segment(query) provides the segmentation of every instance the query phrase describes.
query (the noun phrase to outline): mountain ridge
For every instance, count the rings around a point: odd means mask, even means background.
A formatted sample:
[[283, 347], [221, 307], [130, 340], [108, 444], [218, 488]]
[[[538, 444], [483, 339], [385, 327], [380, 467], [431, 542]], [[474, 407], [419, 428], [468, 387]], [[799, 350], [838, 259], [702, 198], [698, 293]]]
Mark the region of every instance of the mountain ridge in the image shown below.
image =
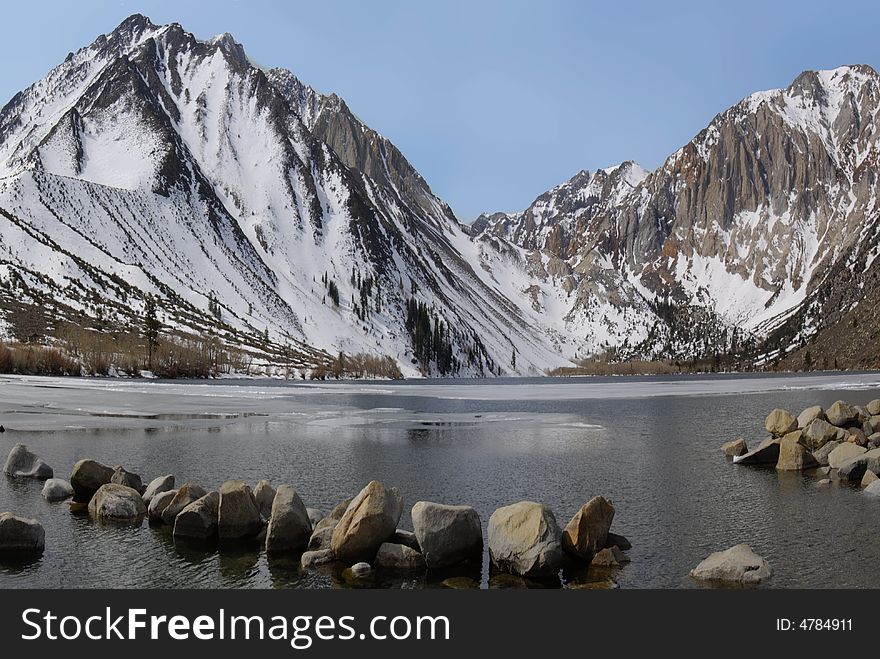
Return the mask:
[[[801, 74], [786, 88], [752, 94], [722, 113], [653, 172], [630, 161], [592, 172], [584, 170], [540, 196], [523, 212], [482, 214], [471, 226], [463, 225], [394, 144], [358, 119], [340, 96], [319, 93], [285, 69], [256, 66], [229, 33], [202, 41], [175, 23], [159, 26], [136, 14], [69, 57], [41, 80], [15, 95], [0, 112], [0, 278], [19, 301], [64, 309], [64, 315], [137, 328], [148, 296], [157, 296], [166, 328], [216, 335], [231, 344], [244, 345], [270, 362], [295, 352], [299, 368], [325, 362], [341, 352], [389, 355], [407, 375], [535, 374], [589, 357], [659, 360], [734, 359], [739, 366], [766, 366], [797, 352], [857, 306], [874, 279], [878, 224], [876, 202], [880, 84], [876, 71], [864, 65]], [[840, 286], [842, 269], [853, 286]]]

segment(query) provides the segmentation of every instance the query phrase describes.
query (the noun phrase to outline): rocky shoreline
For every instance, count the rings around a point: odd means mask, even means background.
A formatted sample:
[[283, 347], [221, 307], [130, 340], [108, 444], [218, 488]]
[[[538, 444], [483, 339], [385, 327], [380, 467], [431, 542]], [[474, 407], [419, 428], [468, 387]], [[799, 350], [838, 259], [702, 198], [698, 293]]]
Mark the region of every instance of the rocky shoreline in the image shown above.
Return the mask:
[[828, 486], [836, 482], [859, 485], [867, 495], [880, 495], [880, 399], [875, 399], [863, 406], [853, 406], [839, 400], [826, 410], [817, 405], [805, 409], [797, 417], [783, 409], [773, 409], [766, 418], [764, 426], [769, 435], [750, 451], [745, 438], [737, 438], [721, 446], [723, 453], [739, 465], [774, 465], [778, 471], [793, 472], [812, 470], [819, 476], [817, 486]]
[[[208, 553], [221, 543], [248, 543], [276, 556], [298, 557], [302, 571], [332, 565], [343, 569], [346, 581], [368, 584], [375, 571], [414, 575], [431, 571], [451, 575], [442, 583], [451, 587], [475, 587], [479, 584], [468, 576], [481, 564], [486, 543], [492, 573], [541, 583], [558, 582], [560, 571], [567, 568], [618, 568], [629, 561], [625, 552], [632, 546], [625, 537], [610, 531], [616, 510], [610, 500], [598, 495], [584, 504], [564, 527], [560, 527], [552, 510], [541, 502], [521, 501], [497, 509], [491, 514], [485, 539], [480, 516], [472, 506], [416, 501], [411, 510], [413, 531], [398, 528], [404, 508], [402, 493], [375, 480], [328, 512], [306, 506], [294, 486], [260, 480], [253, 488], [241, 480], [229, 480], [211, 492], [191, 480], [178, 486], [174, 475], [158, 476], [145, 485], [140, 477], [120, 466], [111, 467], [90, 459], [79, 460], [72, 468], [69, 481], [56, 478], [53, 469], [21, 443], [11, 450], [3, 469], [8, 477], [45, 480], [41, 495], [53, 503], [68, 500], [72, 514], [87, 514], [98, 522], [140, 526], [145, 520], [151, 525], [168, 527], [175, 541], [193, 543]], [[7, 512], [0, 515], [0, 554], [40, 554], [46, 547], [46, 534], [40, 522]]]

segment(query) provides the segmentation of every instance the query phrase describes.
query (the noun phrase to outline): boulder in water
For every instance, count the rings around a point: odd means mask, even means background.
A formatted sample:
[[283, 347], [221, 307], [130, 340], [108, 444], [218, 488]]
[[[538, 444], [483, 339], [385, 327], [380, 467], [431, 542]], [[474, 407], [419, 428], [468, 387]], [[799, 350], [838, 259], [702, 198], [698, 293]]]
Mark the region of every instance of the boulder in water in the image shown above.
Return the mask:
[[355, 563], [373, 559], [381, 544], [393, 536], [402, 512], [402, 498], [397, 488], [388, 488], [377, 481], [371, 481], [352, 501], [333, 530], [331, 538], [331, 548], [339, 560], [348, 563]]
[[488, 545], [491, 562], [501, 571], [527, 577], [549, 577], [556, 576], [563, 562], [562, 533], [551, 510], [545, 505], [529, 501], [522, 501], [496, 510], [490, 517], [488, 525]]
[[741, 544], [724, 551], [712, 553], [690, 572], [691, 577], [700, 580], [729, 583], [748, 584], [757, 584], [772, 576], [772, 570], [769, 564], [765, 559], [758, 555], [746, 544]]
[[748, 452], [747, 444], [745, 439], [740, 437], [725, 443], [720, 447], [725, 456], [732, 457], [742, 456]]
[[605, 497], [598, 496], [593, 498], [581, 507], [565, 527], [562, 534], [562, 546], [567, 552], [588, 562], [592, 560], [594, 555], [605, 547], [608, 532], [611, 526], [615, 512], [613, 505]]
[[73, 489], [69, 482], [62, 479], [51, 478], [46, 480], [42, 489], [41, 493], [43, 497], [52, 502], [59, 501], [69, 498], [73, 495]]
[[204, 540], [214, 537], [217, 533], [218, 510], [220, 497], [218, 492], [212, 491], [188, 505], [176, 516], [173, 531], [174, 537], [184, 537]]
[[220, 489], [220, 496], [218, 526], [218, 531], [220, 539], [239, 539], [257, 535], [262, 528], [262, 523], [259, 509], [253, 493], [248, 485], [241, 481], [232, 480], [224, 482]]
[[91, 459], [86, 459], [78, 461], [71, 472], [70, 483], [74, 491], [74, 501], [81, 502], [89, 502], [98, 489], [104, 485], [110, 483], [114, 473], [114, 469]]
[[253, 491], [255, 499], [261, 515], [263, 519], [268, 520], [272, 513], [272, 507], [276, 492], [268, 480], [260, 480], [255, 487]]
[[765, 421], [765, 428], [773, 437], [781, 437], [797, 429], [798, 424], [797, 419], [786, 410], [777, 408], [770, 412]]
[[0, 554], [39, 554], [45, 549], [45, 533], [41, 524], [37, 520], [17, 516], [10, 512], [2, 512], [0, 516]]
[[273, 499], [266, 536], [266, 548], [267, 552], [280, 551], [303, 551], [308, 545], [312, 531], [311, 522], [304, 504], [295, 489], [289, 485], [280, 485]]
[[152, 480], [147, 486], [142, 495], [145, 503], [148, 506], [157, 494], [175, 489], [175, 477], [170, 474], [158, 477]]
[[425, 563], [430, 569], [451, 566], [481, 555], [482, 549], [482, 534], [480, 518], [475, 509], [469, 506], [457, 506], [421, 501], [412, 506], [412, 515], [415, 537]]
[[89, 502], [89, 514], [101, 520], [131, 522], [140, 520], [146, 515], [147, 511], [140, 493], [132, 488], [119, 484], [109, 483], [100, 487]]
[[187, 482], [177, 490], [175, 495], [161, 512], [161, 519], [164, 524], [169, 525], [173, 525], [176, 517], [186, 506], [207, 494], [204, 488], [192, 482]]
[[54, 475], [53, 469], [41, 458], [29, 450], [25, 444], [18, 443], [14, 446], [9, 453], [3, 468], [4, 473], [9, 476], [16, 478], [29, 478], [39, 480], [51, 479]]

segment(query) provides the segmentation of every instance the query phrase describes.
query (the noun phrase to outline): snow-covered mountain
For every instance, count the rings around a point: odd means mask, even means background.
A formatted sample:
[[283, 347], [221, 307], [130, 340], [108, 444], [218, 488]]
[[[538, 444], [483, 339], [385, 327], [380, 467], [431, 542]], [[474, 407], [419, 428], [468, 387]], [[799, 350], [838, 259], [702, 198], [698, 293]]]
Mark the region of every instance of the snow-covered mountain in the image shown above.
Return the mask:
[[765, 361], [798, 347], [832, 325], [863, 298], [863, 281], [880, 250], [877, 200], [880, 76], [868, 66], [850, 66], [828, 71], [802, 73], [788, 88], [753, 94], [722, 114], [654, 172], [647, 173], [632, 162], [593, 173], [584, 172], [542, 195], [523, 213], [483, 216], [474, 224], [484, 264], [499, 274], [512, 267], [528, 278], [526, 287], [533, 306], [590, 338], [585, 350], [622, 345], [641, 355], [688, 357], [704, 352], [737, 352], [753, 346]]
[[651, 173], [632, 162], [577, 176], [541, 196], [522, 213], [482, 215], [472, 226], [462, 225], [394, 145], [359, 120], [340, 97], [318, 93], [285, 69], [263, 69], [249, 60], [242, 46], [227, 34], [202, 42], [176, 24], [158, 26], [137, 14], [67, 59], [0, 110], [0, 303], [37, 305], [63, 318], [100, 318], [104, 323], [137, 324], [143, 317], [146, 295], [157, 296], [165, 326], [214, 335], [269, 355], [293, 355], [306, 366], [343, 352], [391, 355], [407, 375], [535, 373], [593, 354], [683, 359], [728, 352], [771, 361], [828, 331], [848, 314], [875, 315], [858, 307], [876, 287], [878, 242], [877, 186], [880, 77], [866, 65], [802, 74], [786, 89], [754, 94], [725, 112]]
[[311, 358], [346, 352], [394, 356], [406, 373], [496, 374], [511, 371], [512, 353], [517, 351], [516, 372], [534, 372], [565, 359], [547, 346], [542, 331], [522, 317], [516, 306], [486, 286], [461, 253], [469, 238], [450, 212], [392, 144], [361, 123], [338, 97], [319, 94], [282, 69], [264, 70], [254, 64], [229, 34], [201, 42], [177, 24], [157, 26], [137, 14], [67, 59], [39, 82], [15, 96], [0, 113], [0, 278], [15, 285], [20, 295], [119, 320], [142, 312], [145, 294], [158, 295], [167, 325], [203, 330], [219, 324], [229, 339], [271, 350], [295, 350]]

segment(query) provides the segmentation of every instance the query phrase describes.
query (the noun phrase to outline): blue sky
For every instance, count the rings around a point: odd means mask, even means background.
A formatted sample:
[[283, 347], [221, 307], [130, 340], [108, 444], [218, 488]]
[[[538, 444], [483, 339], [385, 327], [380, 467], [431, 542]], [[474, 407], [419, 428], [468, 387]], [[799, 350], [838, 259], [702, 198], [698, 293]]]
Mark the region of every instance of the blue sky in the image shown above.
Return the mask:
[[543, 0], [531, 2], [484, 0], [430, 2], [409, 0], [335, 1], [70, 1], [4, 3], [0, 39], [0, 103], [45, 74], [71, 51], [88, 43], [132, 13], [144, 13], [157, 23], [178, 22], [201, 38], [230, 31], [258, 63], [287, 68], [320, 91], [339, 93], [362, 119], [392, 140], [465, 222], [484, 210], [521, 210], [539, 194], [583, 169], [596, 169], [631, 158], [652, 169], [706, 125], [714, 115], [753, 91], [787, 85], [800, 71], [856, 63], [880, 66], [880, 6], [870, 2], [784, 2], [741, 0], [736, 3]]

